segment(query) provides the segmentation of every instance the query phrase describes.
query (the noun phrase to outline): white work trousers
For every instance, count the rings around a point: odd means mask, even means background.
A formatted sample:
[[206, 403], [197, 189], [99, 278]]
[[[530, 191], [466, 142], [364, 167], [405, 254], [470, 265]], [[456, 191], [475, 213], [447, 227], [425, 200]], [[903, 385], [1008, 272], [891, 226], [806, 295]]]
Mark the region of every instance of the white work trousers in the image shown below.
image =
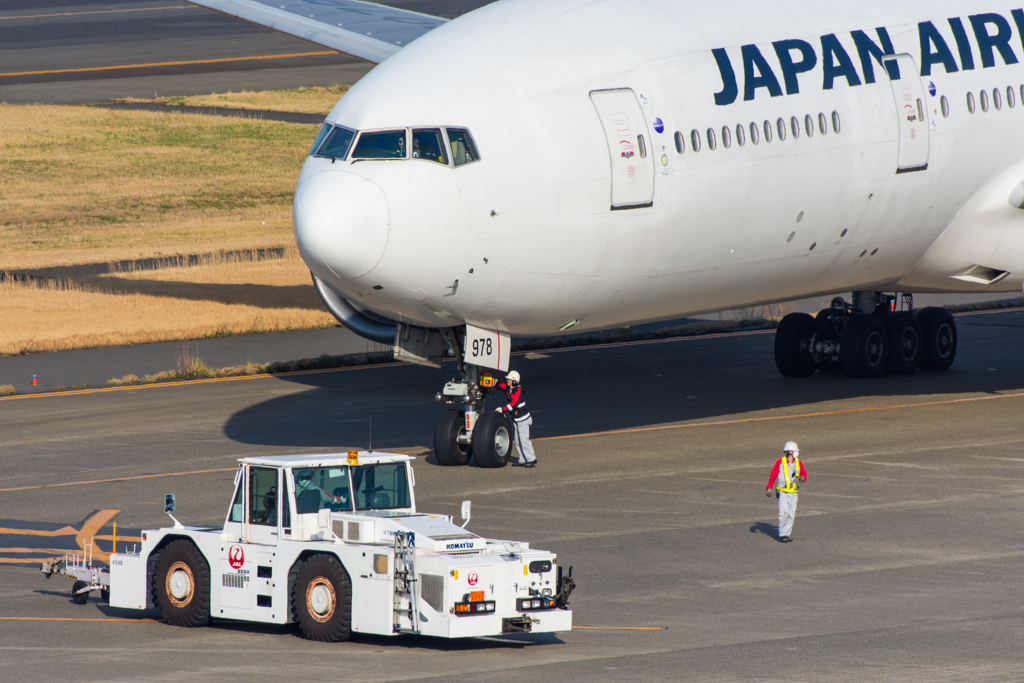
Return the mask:
[[521, 422], [513, 422], [515, 430], [515, 438], [516, 444], [519, 454], [519, 463], [536, 461], [533, 447], [530, 438], [530, 427], [532, 424], [532, 416]]
[[791, 535], [796, 513], [798, 494], [794, 493], [779, 492], [779, 496], [778, 500], [779, 510], [778, 516], [779, 520], [778, 528], [780, 537]]

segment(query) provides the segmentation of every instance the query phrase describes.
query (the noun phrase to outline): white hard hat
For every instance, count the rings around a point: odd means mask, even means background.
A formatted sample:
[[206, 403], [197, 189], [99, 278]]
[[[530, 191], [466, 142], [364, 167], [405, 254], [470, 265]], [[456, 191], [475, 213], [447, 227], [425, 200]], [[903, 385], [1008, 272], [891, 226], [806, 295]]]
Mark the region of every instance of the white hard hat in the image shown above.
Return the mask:
[[513, 370], [506, 375], [506, 379], [511, 382], [519, 384], [521, 377], [518, 371]]
[[783, 449], [784, 452], [791, 452], [798, 453], [799, 451], [798, 445], [793, 441], [787, 441], [784, 446]]

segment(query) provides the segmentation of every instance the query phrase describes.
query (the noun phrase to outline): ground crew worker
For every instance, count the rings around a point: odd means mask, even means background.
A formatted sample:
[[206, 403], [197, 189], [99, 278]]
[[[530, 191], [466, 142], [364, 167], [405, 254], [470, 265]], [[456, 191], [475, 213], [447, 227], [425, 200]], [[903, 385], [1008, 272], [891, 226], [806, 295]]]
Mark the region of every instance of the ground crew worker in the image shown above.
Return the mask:
[[787, 441], [783, 448], [784, 456], [776, 461], [770, 475], [766, 489], [766, 496], [770, 496], [772, 488], [775, 488], [779, 507], [779, 521], [778, 530], [780, 542], [787, 543], [792, 541], [791, 534], [796, 512], [799, 486], [799, 479], [806, 483], [807, 477], [807, 472], [798, 456], [799, 452], [797, 444], [792, 441]]
[[526, 406], [524, 389], [520, 385], [520, 374], [516, 371], [510, 371], [504, 381], [497, 383], [497, 387], [506, 393], [508, 403], [499, 409], [513, 424], [515, 432], [515, 440], [519, 455], [519, 460], [512, 465], [530, 468], [535, 467], [537, 463], [530, 437], [530, 427], [532, 423], [532, 418]]

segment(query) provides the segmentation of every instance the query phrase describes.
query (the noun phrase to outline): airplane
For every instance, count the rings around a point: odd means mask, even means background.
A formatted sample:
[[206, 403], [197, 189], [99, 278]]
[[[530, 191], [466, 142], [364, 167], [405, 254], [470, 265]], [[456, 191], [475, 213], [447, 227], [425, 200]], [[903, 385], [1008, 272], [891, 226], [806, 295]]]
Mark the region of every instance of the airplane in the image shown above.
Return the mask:
[[443, 465], [502, 466], [509, 455], [509, 426], [499, 414], [483, 410], [492, 370], [507, 370], [511, 338], [620, 327], [700, 313], [847, 292], [816, 316], [794, 312], [782, 318], [775, 335], [775, 365], [787, 377], [837, 370], [862, 378], [949, 368], [957, 351], [956, 323], [944, 308], [913, 309], [913, 292], [1020, 292], [1024, 274], [1024, 10], [1004, 0], [869, 0], [864, 2], [621, 0], [500, 0], [451, 21], [357, 0], [190, 0], [205, 6], [377, 64], [329, 112], [302, 167], [294, 197], [295, 238], [324, 304], [347, 328], [369, 339], [394, 345], [396, 358], [438, 367], [446, 354], [455, 356], [460, 372], [436, 397], [458, 406], [441, 415], [433, 443]]

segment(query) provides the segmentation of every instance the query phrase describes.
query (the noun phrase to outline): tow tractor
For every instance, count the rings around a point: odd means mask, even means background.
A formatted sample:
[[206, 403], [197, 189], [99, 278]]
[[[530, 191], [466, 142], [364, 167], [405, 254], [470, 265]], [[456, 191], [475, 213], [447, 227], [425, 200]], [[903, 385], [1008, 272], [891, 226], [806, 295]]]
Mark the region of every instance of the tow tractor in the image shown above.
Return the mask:
[[129, 553], [111, 553], [109, 571], [85, 559], [70, 558], [43, 563], [43, 573], [75, 577], [74, 602], [84, 605], [91, 590], [101, 590], [113, 608], [159, 609], [168, 623], [179, 626], [203, 626], [214, 618], [274, 624], [296, 623], [306, 637], [320, 641], [343, 641], [355, 632], [382, 635], [415, 634], [452, 638], [570, 630], [573, 622], [567, 599], [575, 586], [570, 569], [564, 576], [554, 553], [530, 548], [528, 543], [483, 538], [465, 529], [470, 517], [470, 501], [463, 502], [461, 528], [449, 516], [419, 513], [415, 505], [412, 456], [351, 450], [346, 454], [270, 456], [240, 459], [232, 501], [223, 527], [184, 526], [174, 518], [173, 495], [165, 506], [174, 526], [141, 532], [142, 543]]

